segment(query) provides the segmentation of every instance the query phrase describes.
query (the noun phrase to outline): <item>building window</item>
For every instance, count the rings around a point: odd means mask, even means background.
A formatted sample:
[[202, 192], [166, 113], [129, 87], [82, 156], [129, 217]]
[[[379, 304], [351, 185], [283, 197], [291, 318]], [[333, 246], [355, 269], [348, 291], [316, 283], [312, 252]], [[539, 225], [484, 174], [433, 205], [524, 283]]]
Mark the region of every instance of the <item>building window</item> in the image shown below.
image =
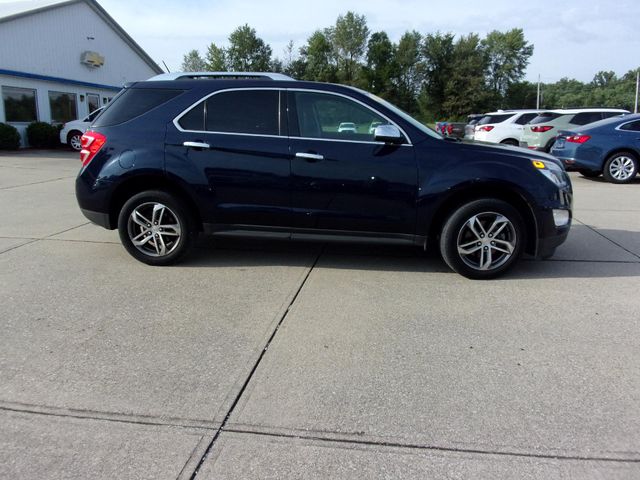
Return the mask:
[[51, 120], [54, 122], [64, 123], [78, 118], [77, 111], [76, 94], [71, 93], [48, 91], [51, 115]]
[[90, 113], [100, 108], [100, 96], [96, 94], [89, 94], [91, 93], [87, 94], [88, 107], [89, 113]]
[[2, 86], [2, 95], [4, 104], [5, 116], [7, 122], [32, 122], [37, 120], [36, 91], [32, 89], [28, 89], [16, 87], [12, 87]]

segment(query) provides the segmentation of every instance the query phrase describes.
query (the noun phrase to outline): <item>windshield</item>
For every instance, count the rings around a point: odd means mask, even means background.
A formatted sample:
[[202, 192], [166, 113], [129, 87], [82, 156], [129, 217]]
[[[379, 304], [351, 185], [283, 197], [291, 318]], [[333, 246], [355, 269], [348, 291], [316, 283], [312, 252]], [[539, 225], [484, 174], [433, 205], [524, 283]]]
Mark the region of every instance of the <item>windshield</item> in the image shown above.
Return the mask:
[[417, 129], [434, 138], [442, 140], [443, 137], [432, 129], [423, 124], [408, 114], [389, 102], [369, 92], [355, 88], [354, 89], [367, 96], [378, 103], [379, 103], [409, 123]]

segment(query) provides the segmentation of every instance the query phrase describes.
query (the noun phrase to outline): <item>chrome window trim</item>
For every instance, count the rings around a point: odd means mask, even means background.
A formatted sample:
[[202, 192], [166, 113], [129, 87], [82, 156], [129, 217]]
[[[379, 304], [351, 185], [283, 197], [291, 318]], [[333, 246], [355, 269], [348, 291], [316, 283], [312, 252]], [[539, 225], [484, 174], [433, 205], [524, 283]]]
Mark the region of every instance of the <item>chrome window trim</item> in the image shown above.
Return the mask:
[[215, 95], [232, 91], [271, 91], [275, 90], [279, 92], [278, 114], [281, 116], [281, 96], [283, 91], [299, 91], [313, 93], [318, 93], [339, 96], [360, 104], [364, 107], [374, 112], [378, 115], [397, 127], [409, 142], [396, 145], [399, 146], [413, 146], [410, 136], [398, 125], [386, 116], [370, 106], [356, 99], [346, 95], [334, 92], [329, 92], [310, 89], [291, 89], [284, 87], [234, 87], [213, 92], [199, 99], [181, 112], [171, 121], [178, 131], [185, 133], [193, 133], [244, 136], [272, 138], [291, 138], [305, 140], [330, 141], [348, 143], [385, 145], [385, 142], [367, 141], [340, 139], [328, 139], [287, 135], [287, 136], [282, 135], [282, 120], [279, 116], [278, 126], [280, 134], [278, 135], [257, 134], [234, 132], [225, 132], [202, 130], [189, 130], [182, 128], [179, 122], [181, 118], [198, 105], [204, 101], [205, 117], [206, 115], [206, 100]]

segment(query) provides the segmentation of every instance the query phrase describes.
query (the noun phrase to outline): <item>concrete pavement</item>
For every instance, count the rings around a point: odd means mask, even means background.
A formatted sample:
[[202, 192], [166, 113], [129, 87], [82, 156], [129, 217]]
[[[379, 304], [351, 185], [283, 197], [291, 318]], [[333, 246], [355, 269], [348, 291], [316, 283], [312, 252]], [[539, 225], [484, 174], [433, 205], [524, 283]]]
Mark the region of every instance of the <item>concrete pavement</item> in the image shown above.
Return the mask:
[[451, 273], [436, 255], [426, 256], [411, 249], [244, 241], [201, 241], [195, 253], [178, 267], [152, 268], [134, 261], [119, 244], [118, 235], [87, 223], [76, 207], [72, 183], [79, 166], [75, 153], [24, 152], [0, 155], [0, 468], [2, 478], [599, 478], [640, 479], [640, 300], [640, 181], [622, 187], [573, 175], [576, 202], [575, 221], [569, 238], [551, 261], [523, 261], [511, 275], [492, 282], [473, 282]]

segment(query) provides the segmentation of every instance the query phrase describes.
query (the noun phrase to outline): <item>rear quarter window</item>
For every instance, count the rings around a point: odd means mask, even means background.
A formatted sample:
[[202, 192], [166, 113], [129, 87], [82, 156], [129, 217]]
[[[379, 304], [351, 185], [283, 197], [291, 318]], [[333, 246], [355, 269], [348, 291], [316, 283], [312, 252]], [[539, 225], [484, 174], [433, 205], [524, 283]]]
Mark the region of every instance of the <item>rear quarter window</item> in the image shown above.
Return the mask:
[[544, 113], [538, 115], [529, 122], [530, 125], [539, 124], [549, 122], [554, 120], [560, 117], [561, 115], [562, 114], [554, 113]]
[[637, 132], [640, 131], [640, 120], [637, 120], [624, 124], [618, 128], [621, 130], [626, 131], [633, 131]]
[[95, 127], [100, 127], [116, 125], [126, 122], [143, 114], [154, 108], [163, 104], [182, 93], [184, 90], [170, 89], [152, 89], [130, 88], [118, 95], [96, 120]]
[[514, 112], [509, 114], [501, 114], [487, 115], [481, 118], [477, 125], [495, 124], [503, 122], [508, 119], [514, 116]]
[[576, 125], [580, 125], [580, 126], [595, 122], [601, 120], [603, 117], [601, 112], [582, 112], [584, 113], [579, 113], [575, 115], [569, 123]]

